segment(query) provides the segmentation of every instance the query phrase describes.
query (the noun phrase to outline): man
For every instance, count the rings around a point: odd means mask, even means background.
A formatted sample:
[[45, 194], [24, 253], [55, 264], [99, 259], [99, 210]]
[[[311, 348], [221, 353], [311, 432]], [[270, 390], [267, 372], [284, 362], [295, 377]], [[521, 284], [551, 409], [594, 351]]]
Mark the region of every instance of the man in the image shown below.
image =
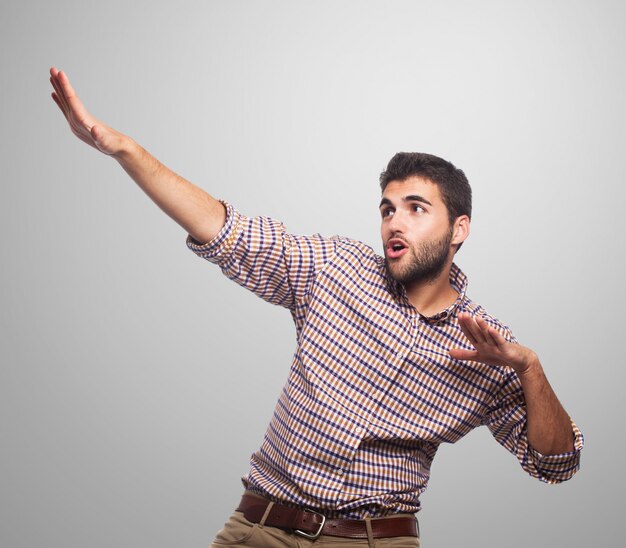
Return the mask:
[[569, 479], [578, 469], [583, 439], [549, 385], [535, 352], [515, 342], [510, 331], [465, 295], [467, 280], [452, 258], [470, 232], [471, 190], [464, 173], [442, 158], [420, 153], [397, 153], [381, 176], [381, 231], [385, 258], [377, 256], [367, 245], [345, 238], [302, 237], [289, 234], [281, 223], [265, 217], [249, 218], [173, 173], [129, 138], [91, 117], [77, 97], [66, 75], [52, 68], [53, 97], [77, 137], [106, 154], [113, 155], [139, 186], [189, 233], [187, 244], [196, 254], [220, 266], [224, 274], [269, 302], [289, 308], [297, 330], [298, 346], [288, 378], [261, 447], [252, 457], [250, 472], [243, 480], [246, 490], [239, 506], [214, 541], [214, 546], [307, 546], [313, 544], [343, 546], [420, 546], [415, 514], [420, 508], [419, 496], [426, 489], [431, 463], [441, 442], [453, 443], [479, 425], [487, 425], [498, 442], [515, 454], [528, 474], [552, 484]]

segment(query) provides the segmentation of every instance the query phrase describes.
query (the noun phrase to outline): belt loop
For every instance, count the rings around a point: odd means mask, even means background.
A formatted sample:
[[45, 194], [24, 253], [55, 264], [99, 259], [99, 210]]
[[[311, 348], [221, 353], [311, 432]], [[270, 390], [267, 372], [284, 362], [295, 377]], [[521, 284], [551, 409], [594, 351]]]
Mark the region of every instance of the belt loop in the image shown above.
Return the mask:
[[262, 527], [264, 526], [266, 520], [270, 513], [273, 506], [274, 506], [274, 502], [270, 500], [261, 519], [259, 522], [259, 526]]
[[368, 544], [370, 548], [374, 548], [375, 546], [372, 527], [371, 522], [371, 518], [366, 516], [365, 520], [365, 524], [367, 535], [368, 540]]

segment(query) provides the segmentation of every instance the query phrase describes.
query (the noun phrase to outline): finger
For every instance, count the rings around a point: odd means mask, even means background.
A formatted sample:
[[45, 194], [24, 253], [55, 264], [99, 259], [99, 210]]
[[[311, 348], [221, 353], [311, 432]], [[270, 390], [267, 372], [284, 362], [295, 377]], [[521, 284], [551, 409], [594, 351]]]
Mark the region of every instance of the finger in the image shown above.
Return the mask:
[[55, 89], [58, 93], [61, 93], [61, 87], [59, 81], [58, 72], [55, 68], [51, 68], [50, 73], [50, 80]]
[[493, 344], [499, 349], [503, 349], [508, 343], [504, 337], [496, 330], [491, 326], [488, 331], [488, 334]]
[[50, 74], [51, 82], [53, 79], [57, 79], [58, 75], [58, 71], [55, 67], [51, 67], [49, 72]]
[[464, 314], [460, 314], [458, 317], [459, 322], [459, 326], [469, 341], [476, 347], [477, 342], [468, 326], [468, 317]]
[[476, 317], [476, 323], [480, 329], [486, 343], [499, 347], [501, 344], [507, 342], [502, 337], [499, 332], [482, 317]]
[[66, 74], [62, 71], [58, 71], [57, 76], [60, 84], [64, 92], [66, 97], [69, 99], [77, 95], [71, 84], [69, 79]]
[[55, 91], [57, 98], [60, 102], [61, 106], [63, 107], [66, 112], [66, 117], [69, 113], [69, 106], [64, 96], [60, 85], [55, 78], [51, 77], [50, 81]]
[[486, 341], [484, 335], [476, 322], [476, 321], [471, 315], [464, 313], [459, 318], [461, 327], [463, 331], [470, 340], [474, 345], [478, 344], [482, 344]]
[[76, 115], [73, 113], [72, 109], [64, 98], [61, 90], [57, 92], [53, 92], [53, 98], [63, 113], [71, 129], [75, 134], [80, 136], [81, 131], [85, 132], [82, 126], [86, 125], [79, 120], [78, 120]]
[[483, 342], [490, 344], [493, 342], [490, 334], [493, 329], [493, 327], [482, 317], [478, 315], [475, 319], [475, 324], [480, 333], [480, 337], [482, 337]]
[[481, 330], [484, 335], [486, 341], [494, 345], [499, 348], [506, 344], [507, 342], [501, 334], [482, 317], [477, 317], [477, 323]]
[[475, 350], [467, 350], [458, 348], [456, 349], [450, 349], [449, 354], [453, 359], [462, 360], [467, 360], [476, 361], [479, 353]]
[[58, 71], [57, 80], [63, 95], [71, 114], [75, 116], [77, 122], [81, 125], [90, 130], [93, 124], [92, 120], [87, 110], [73, 88], [66, 74], [62, 71]]
[[53, 100], [54, 100], [58, 107], [61, 111], [66, 119], [67, 119], [67, 114], [61, 102], [56, 93], [57, 92], [52, 92], [51, 96]]
[[67, 75], [62, 71], [58, 71], [58, 82], [60, 86], [71, 113], [75, 115], [78, 122], [89, 130], [93, 124], [88, 120], [89, 116], [87, 111], [73, 88]]

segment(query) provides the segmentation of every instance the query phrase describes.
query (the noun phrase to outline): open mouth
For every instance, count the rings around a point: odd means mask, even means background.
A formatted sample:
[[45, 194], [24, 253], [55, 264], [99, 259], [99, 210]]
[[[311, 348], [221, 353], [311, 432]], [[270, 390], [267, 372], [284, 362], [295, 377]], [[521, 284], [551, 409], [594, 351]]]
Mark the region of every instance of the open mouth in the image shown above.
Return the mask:
[[405, 254], [408, 250], [408, 244], [401, 239], [397, 238], [393, 238], [387, 242], [386, 250], [386, 254], [388, 259], [396, 259], [400, 257]]

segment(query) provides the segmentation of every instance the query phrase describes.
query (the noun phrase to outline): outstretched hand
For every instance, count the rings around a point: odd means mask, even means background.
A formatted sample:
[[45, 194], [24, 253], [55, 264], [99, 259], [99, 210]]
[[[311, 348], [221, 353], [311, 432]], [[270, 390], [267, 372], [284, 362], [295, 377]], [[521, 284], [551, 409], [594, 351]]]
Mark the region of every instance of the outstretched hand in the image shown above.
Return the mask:
[[459, 314], [458, 319], [461, 329], [475, 349], [469, 350], [459, 348], [450, 350], [450, 356], [455, 359], [476, 361], [492, 365], [510, 366], [519, 374], [526, 372], [537, 358], [536, 354], [530, 349], [518, 344], [508, 342], [497, 330], [492, 327], [481, 317], [475, 318], [466, 312]]
[[106, 125], [91, 115], [86, 109], [74, 90], [66, 74], [53, 67], [50, 71], [50, 81], [54, 89], [51, 96], [64, 115], [68, 122], [73, 133], [82, 141], [108, 155], [114, 155], [122, 151], [127, 137]]

